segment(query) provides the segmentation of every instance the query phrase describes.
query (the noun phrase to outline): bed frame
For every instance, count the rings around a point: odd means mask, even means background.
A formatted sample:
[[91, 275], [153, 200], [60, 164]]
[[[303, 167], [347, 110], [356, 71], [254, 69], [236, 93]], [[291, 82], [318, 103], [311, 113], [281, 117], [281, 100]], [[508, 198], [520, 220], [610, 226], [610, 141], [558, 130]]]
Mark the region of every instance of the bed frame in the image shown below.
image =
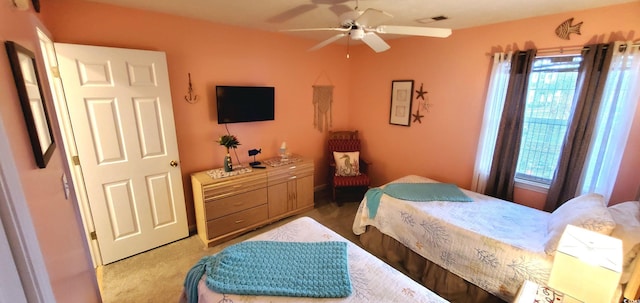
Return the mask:
[[447, 300], [452, 302], [473, 303], [471, 302], [484, 303], [503, 303], [506, 302], [479, 287], [465, 280], [434, 263], [426, 259], [405, 246], [393, 238], [382, 233], [375, 226], [368, 226], [367, 231], [359, 236], [360, 241], [364, 248], [368, 251], [398, 268], [404, 269], [406, 274], [428, 288]]

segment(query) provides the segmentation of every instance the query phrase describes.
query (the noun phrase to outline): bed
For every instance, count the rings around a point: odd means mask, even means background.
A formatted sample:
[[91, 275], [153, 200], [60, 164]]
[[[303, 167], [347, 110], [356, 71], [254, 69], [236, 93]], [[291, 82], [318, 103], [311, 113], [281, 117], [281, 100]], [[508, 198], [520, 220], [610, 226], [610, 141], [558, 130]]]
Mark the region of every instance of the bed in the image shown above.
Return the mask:
[[[197, 288], [197, 303], [227, 302], [434, 302], [448, 302], [445, 300], [351, 242], [312, 219], [307, 217], [303, 217], [244, 241], [306, 242], [346, 242], [348, 262], [348, 269], [352, 287], [352, 293], [346, 298], [315, 298], [272, 296], [234, 295], [218, 293], [211, 290], [207, 287], [204, 276], [193, 286]], [[187, 294], [190, 290], [186, 288], [179, 302], [188, 302]]]
[[[384, 194], [380, 195], [378, 205], [367, 201], [368, 194], [361, 202], [354, 221], [353, 232], [359, 236], [364, 248], [389, 262], [399, 263], [405, 268], [410, 276], [448, 300], [455, 302], [512, 302], [523, 282], [529, 280], [539, 283], [547, 283], [553, 262], [554, 240], [556, 245], [567, 221], [577, 225], [588, 216], [595, 218], [610, 216], [604, 205], [598, 214], [585, 208], [583, 217], [577, 214], [562, 214], [560, 210], [555, 214], [546, 212], [461, 189], [462, 193], [474, 202], [410, 202]], [[414, 175], [409, 175], [393, 181], [382, 187], [395, 183], [438, 183], [434, 180]], [[615, 227], [615, 222], [607, 220], [606, 224], [609, 234]], [[550, 222], [560, 225], [552, 231]]]

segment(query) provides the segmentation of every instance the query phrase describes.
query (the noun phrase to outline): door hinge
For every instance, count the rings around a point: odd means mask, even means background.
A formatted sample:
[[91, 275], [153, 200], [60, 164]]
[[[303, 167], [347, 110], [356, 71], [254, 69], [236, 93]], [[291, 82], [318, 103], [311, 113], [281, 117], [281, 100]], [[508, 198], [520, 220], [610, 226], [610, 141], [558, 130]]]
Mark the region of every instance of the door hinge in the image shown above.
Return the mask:
[[97, 240], [97, 235], [95, 231], [91, 231], [93, 232], [90, 232], [90, 239], [93, 240]]
[[60, 74], [59, 69], [57, 66], [51, 66], [50, 68], [52, 75], [56, 78], [60, 78]]
[[72, 161], [74, 165], [80, 165], [79, 156], [72, 156]]

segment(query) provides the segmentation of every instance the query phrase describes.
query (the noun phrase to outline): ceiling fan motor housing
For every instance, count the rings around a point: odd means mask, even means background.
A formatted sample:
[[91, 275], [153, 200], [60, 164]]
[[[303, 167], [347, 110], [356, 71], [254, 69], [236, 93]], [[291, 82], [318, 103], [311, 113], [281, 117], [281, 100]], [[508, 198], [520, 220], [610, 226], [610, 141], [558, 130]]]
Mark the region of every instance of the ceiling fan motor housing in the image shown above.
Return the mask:
[[343, 28], [347, 28], [352, 26], [355, 24], [355, 20], [364, 12], [361, 11], [357, 11], [353, 10], [355, 11], [349, 11], [344, 13], [339, 16], [340, 23]]

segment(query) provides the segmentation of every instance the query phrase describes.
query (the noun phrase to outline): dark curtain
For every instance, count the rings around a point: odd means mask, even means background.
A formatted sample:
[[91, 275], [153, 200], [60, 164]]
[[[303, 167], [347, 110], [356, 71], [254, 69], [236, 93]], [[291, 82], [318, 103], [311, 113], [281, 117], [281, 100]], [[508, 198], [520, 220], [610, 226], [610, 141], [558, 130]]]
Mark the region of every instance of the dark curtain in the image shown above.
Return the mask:
[[588, 151], [604, 89], [607, 72], [609, 68], [614, 51], [612, 43], [587, 46], [582, 52], [583, 60], [580, 66], [574, 99], [571, 121], [564, 140], [559, 161], [548, 193], [544, 209], [551, 212], [575, 196], [576, 192]]
[[523, 123], [529, 76], [535, 56], [536, 50], [529, 50], [527, 51], [519, 51], [514, 54], [511, 65], [510, 75], [505, 102], [495, 146], [491, 169], [487, 183], [485, 194], [506, 200], [513, 201], [513, 195], [514, 181], [522, 133]]

